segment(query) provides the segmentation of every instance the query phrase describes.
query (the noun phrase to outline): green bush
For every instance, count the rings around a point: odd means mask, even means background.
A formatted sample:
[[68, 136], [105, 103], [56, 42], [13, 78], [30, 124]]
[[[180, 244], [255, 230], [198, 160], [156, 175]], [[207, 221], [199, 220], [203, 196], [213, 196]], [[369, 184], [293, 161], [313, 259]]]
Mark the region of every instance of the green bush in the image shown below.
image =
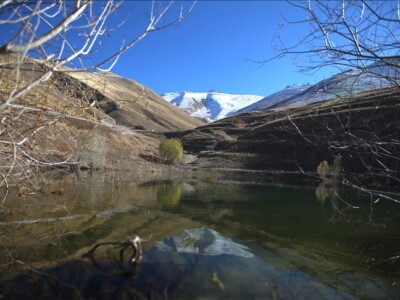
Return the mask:
[[161, 157], [166, 161], [164, 162], [171, 164], [181, 159], [183, 155], [183, 148], [182, 144], [180, 140], [175, 138], [171, 138], [173, 139], [165, 139], [160, 143], [159, 148], [159, 153]]

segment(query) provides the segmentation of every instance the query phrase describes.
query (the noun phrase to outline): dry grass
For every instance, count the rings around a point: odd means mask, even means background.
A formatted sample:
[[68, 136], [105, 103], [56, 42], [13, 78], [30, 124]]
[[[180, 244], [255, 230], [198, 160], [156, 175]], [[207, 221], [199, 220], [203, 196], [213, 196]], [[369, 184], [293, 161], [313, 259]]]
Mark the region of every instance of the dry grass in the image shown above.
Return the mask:
[[204, 124], [202, 121], [192, 117], [180, 109], [169, 103], [149, 89], [143, 85], [132, 80], [124, 78], [112, 73], [107, 72], [105, 73], [92, 74], [84, 73], [71, 73], [71, 76], [78, 79], [94, 89], [105, 95], [105, 97], [115, 102], [118, 109], [110, 114], [119, 123], [131, 127], [139, 126], [145, 129], [167, 131], [191, 129]]
[[[144, 86], [131, 80], [125, 79], [111, 73], [96, 74], [65, 72], [57, 72], [47, 81], [30, 89], [28, 93], [13, 102], [0, 113], [0, 185], [7, 185], [6, 179], [20, 178], [29, 182], [44, 168], [66, 166], [78, 166], [83, 168], [116, 169], [133, 169], [136, 162], [143, 162], [146, 157], [158, 158], [157, 150], [161, 135], [144, 133], [133, 131], [134, 128], [161, 131], [180, 130], [192, 128], [203, 123], [187, 114], [166, 101]], [[0, 56], [0, 102], [4, 102], [16, 90], [40, 77], [48, 68], [40, 62], [30, 59], [18, 66], [14, 56]], [[109, 126], [114, 123], [131, 128]], [[109, 103], [111, 108], [110, 114], [106, 113]], [[64, 71], [71, 71], [66, 67]]]

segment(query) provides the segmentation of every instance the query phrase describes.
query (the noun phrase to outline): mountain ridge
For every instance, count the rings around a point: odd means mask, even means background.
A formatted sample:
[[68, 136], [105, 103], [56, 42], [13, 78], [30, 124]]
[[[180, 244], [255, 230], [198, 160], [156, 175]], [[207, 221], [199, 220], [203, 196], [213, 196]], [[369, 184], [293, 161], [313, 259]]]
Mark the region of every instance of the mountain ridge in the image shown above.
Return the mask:
[[291, 105], [303, 106], [315, 102], [332, 100], [336, 98], [348, 97], [359, 93], [387, 87], [393, 84], [389, 78], [399, 78], [398, 72], [395, 68], [385, 65], [380, 65], [376, 63], [368, 66], [366, 70], [359, 70], [349, 69], [322, 80], [313, 85], [291, 85], [282, 90], [272, 94], [252, 104], [237, 111], [235, 114], [259, 110], [267, 110], [281, 107]]

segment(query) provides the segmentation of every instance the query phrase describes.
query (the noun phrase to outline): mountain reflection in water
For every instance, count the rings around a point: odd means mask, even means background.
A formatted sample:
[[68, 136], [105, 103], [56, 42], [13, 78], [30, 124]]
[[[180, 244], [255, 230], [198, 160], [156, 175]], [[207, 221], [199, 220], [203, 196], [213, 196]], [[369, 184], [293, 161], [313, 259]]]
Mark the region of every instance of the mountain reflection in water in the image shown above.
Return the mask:
[[[384, 298], [397, 298], [400, 294], [395, 289], [391, 290], [390, 286], [350, 273], [335, 273], [332, 268], [324, 271], [334, 277], [335, 285], [323, 283], [319, 279], [303, 271], [290, 260], [301, 261], [306, 264], [320, 264], [302, 256], [294, 251], [285, 252], [278, 249], [257, 246], [249, 243], [245, 245], [235, 242], [212, 229], [203, 227], [189, 229], [176, 236], [160, 241], [143, 253], [143, 261], [136, 277], [116, 276], [96, 268], [91, 262], [80, 260], [69, 261], [52, 268], [23, 273], [2, 281], [1, 295], [7, 299], [21, 299], [33, 296], [37, 298], [90, 299], [193, 299], [201, 298], [214, 299], [344, 299], [370, 298], [379, 299], [383, 289], [387, 291]], [[117, 262], [103, 260], [101, 269], [110, 269], [117, 268]], [[351, 293], [354, 286], [360, 288], [358, 296]], [[132, 268], [127, 264], [125, 268]]]
[[214, 230], [207, 228], [196, 228], [192, 229], [188, 229], [178, 236], [169, 238], [156, 244], [156, 246], [159, 250], [171, 252], [187, 253], [203, 255], [222, 255], [222, 254], [246, 257], [251, 257], [254, 255], [249, 252], [247, 247], [234, 242], [231, 239], [224, 237]]
[[[400, 267], [400, 218], [398, 205], [383, 200], [379, 201], [336, 187], [334, 193], [329, 192], [332, 187], [261, 186], [225, 183], [208, 183], [190, 180], [182, 181], [135, 182], [133, 178], [110, 176], [106, 178], [93, 175], [82, 176], [77, 180], [71, 177], [63, 177], [48, 188], [63, 187], [64, 195], [55, 195], [49, 192], [20, 198], [11, 196], [0, 211], [0, 298], [7, 299], [43, 298], [48, 299], [296, 299], [400, 299], [399, 283]], [[129, 264], [127, 259], [120, 262], [120, 242], [129, 240], [136, 234], [149, 241], [143, 243], [143, 261], [139, 264]], [[81, 256], [100, 244], [93, 253], [96, 264]]]

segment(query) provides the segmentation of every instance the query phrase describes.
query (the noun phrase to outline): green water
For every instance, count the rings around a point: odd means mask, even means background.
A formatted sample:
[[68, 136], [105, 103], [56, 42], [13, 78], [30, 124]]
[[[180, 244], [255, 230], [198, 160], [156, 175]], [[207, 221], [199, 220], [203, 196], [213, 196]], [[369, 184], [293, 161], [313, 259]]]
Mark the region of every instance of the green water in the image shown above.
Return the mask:
[[[4, 298], [85, 298], [102, 299], [108, 298], [149, 299], [400, 299], [400, 205], [333, 186], [305, 187], [256, 185], [218, 182], [203, 182], [190, 180], [160, 181], [157, 175], [142, 179], [124, 174], [104, 176], [85, 174], [78, 178], [72, 175], [64, 176], [47, 186], [44, 192], [22, 198], [12, 193], [0, 210], [0, 295]], [[81, 257], [98, 243], [129, 240], [135, 234], [145, 240], [142, 244], [144, 249], [142, 263], [128, 277], [99, 269], [89, 259]], [[95, 260], [107, 271], [121, 267], [107, 249]]]

